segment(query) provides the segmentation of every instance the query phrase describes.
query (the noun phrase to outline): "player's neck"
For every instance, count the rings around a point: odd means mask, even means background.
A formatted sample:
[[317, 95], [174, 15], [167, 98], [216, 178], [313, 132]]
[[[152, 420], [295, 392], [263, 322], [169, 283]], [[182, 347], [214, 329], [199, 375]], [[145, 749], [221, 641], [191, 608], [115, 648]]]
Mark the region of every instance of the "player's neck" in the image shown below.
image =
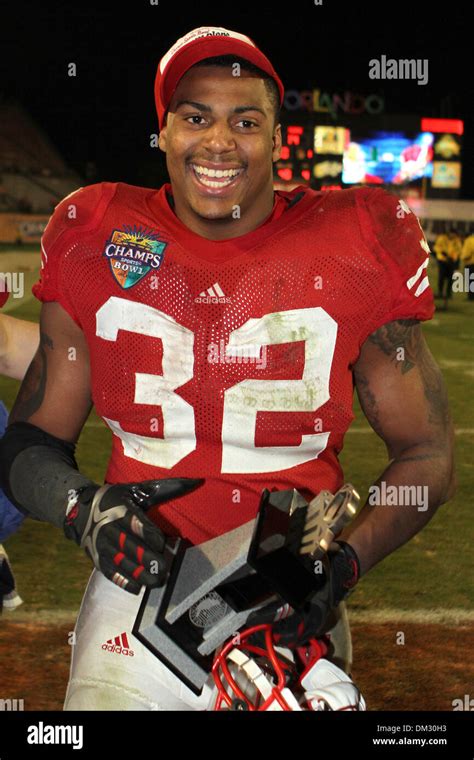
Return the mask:
[[232, 216], [221, 219], [209, 220], [197, 214], [186, 204], [180, 201], [179, 196], [168, 196], [172, 210], [181, 222], [193, 232], [210, 240], [222, 240], [239, 237], [253, 231], [263, 224], [273, 211], [275, 200], [275, 196], [272, 186], [264, 199], [260, 196], [259, 203], [255, 204], [239, 217], [235, 218]]

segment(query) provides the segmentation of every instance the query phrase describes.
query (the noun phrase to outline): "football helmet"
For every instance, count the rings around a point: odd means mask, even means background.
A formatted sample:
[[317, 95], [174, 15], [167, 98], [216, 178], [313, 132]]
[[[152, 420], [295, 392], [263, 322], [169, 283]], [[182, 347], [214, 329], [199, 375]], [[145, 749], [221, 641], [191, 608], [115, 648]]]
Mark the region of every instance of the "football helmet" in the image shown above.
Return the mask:
[[341, 669], [324, 658], [329, 648], [328, 638], [311, 639], [307, 645], [291, 650], [282, 648], [276, 643], [271, 624], [261, 624], [247, 629], [237, 634], [216, 653], [211, 672], [218, 692], [212, 710], [286, 711], [319, 710], [365, 710], [365, 702], [358, 689]]

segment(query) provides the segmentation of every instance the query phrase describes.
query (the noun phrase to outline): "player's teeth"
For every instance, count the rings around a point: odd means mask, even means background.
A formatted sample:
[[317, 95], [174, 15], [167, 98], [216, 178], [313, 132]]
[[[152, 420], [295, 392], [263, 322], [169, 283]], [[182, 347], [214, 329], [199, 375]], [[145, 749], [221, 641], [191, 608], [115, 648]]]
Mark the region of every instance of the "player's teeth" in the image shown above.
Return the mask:
[[[240, 172], [242, 170], [210, 170], [204, 167], [193, 165], [193, 169], [200, 182], [204, 185], [213, 188], [224, 187], [230, 184]], [[220, 181], [212, 181], [211, 177], [214, 177]]]
[[225, 182], [218, 182], [209, 180], [202, 178], [200, 178], [200, 182], [206, 186], [211, 187], [223, 187], [231, 183], [231, 179]]
[[207, 167], [203, 167], [195, 165], [193, 165], [194, 170], [200, 175], [205, 175], [211, 177], [220, 178], [229, 177], [231, 178], [236, 176], [240, 173], [239, 169], [220, 170], [208, 169]]

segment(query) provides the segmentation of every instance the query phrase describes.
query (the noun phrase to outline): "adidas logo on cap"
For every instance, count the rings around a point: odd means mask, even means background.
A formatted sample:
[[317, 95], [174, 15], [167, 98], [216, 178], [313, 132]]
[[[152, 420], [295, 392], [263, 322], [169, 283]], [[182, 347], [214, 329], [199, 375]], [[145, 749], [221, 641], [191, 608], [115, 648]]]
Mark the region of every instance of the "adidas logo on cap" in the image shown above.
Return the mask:
[[208, 303], [206, 304], [215, 303], [223, 303], [223, 304], [231, 302], [231, 298], [226, 296], [217, 282], [210, 287], [206, 290], [200, 293], [199, 296], [194, 299], [195, 303]]
[[108, 641], [102, 645], [102, 649], [109, 652], [123, 655], [133, 657], [135, 653], [130, 648], [127, 635], [125, 632], [113, 639], [106, 640]]

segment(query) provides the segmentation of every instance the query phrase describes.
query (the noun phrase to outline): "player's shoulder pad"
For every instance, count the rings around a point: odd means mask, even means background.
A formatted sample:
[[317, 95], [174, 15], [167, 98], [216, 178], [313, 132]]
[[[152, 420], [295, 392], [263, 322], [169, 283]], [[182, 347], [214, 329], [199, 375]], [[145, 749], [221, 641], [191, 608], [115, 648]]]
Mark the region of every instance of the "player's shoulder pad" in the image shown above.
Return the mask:
[[364, 187], [355, 189], [359, 219], [362, 235], [373, 253], [378, 257], [389, 256], [399, 269], [407, 273], [411, 272], [425, 261], [430, 252], [429, 246], [417, 216], [404, 200], [381, 188], [369, 188]]
[[53, 248], [59, 237], [68, 231], [76, 229], [86, 229], [93, 226], [101, 216], [116, 191], [117, 183], [103, 182], [79, 188], [68, 195], [57, 204], [52, 215], [49, 220], [42, 237], [42, 246], [44, 250], [49, 251]]

